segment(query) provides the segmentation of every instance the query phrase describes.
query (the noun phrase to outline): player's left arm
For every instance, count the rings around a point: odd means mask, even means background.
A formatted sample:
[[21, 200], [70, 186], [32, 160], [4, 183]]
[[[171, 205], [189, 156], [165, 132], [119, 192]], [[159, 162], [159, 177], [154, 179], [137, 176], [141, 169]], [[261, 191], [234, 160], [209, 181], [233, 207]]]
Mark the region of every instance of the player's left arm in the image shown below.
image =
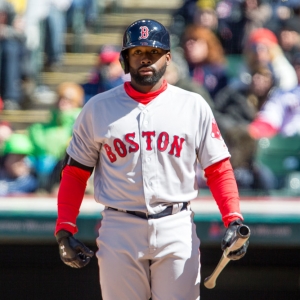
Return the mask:
[[237, 186], [232, 167], [229, 158], [226, 158], [204, 169], [206, 180], [207, 178], [207, 183], [218, 206], [221, 214], [224, 225], [228, 227], [229, 223], [235, 220], [239, 219], [243, 220], [243, 217], [240, 211], [239, 199], [239, 195]]
[[[221, 214], [224, 225], [227, 229], [220, 244], [223, 251], [233, 243], [236, 231], [238, 226], [242, 225], [244, 219], [240, 211], [240, 207], [239, 202], [240, 200], [237, 186], [233, 171], [229, 158], [227, 158], [208, 167], [204, 170], [207, 183], [218, 206]], [[249, 242], [247, 241], [241, 248], [227, 255], [231, 259], [239, 259], [245, 255]]]

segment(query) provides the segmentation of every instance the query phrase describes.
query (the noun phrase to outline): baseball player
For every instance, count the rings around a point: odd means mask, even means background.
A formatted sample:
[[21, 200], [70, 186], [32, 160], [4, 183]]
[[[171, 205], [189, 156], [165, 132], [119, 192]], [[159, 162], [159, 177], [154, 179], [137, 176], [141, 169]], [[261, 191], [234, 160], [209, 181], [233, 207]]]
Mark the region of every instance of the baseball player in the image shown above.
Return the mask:
[[[243, 220], [239, 206], [239, 195], [229, 159], [230, 155], [219, 131], [210, 108], [200, 95], [183, 90], [167, 83], [163, 76], [171, 60], [169, 33], [163, 25], [152, 19], [142, 19], [134, 22], [125, 30], [120, 58], [125, 74], [130, 73], [131, 81], [91, 98], [84, 107], [75, 124], [72, 139], [68, 147], [58, 197], [58, 215], [55, 233], [62, 261], [71, 267], [80, 268], [88, 264], [94, 253], [73, 236], [77, 231], [76, 222], [88, 178], [94, 169], [94, 199], [105, 206], [97, 240], [98, 249], [97, 254], [100, 273], [100, 282], [103, 300], [127, 299], [132, 300], [159, 300], [178, 299], [191, 300], [200, 299], [200, 242], [197, 236], [190, 203], [198, 194], [195, 172], [197, 160], [201, 163], [209, 186], [220, 210], [224, 224], [227, 228], [221, 243], [222, 250], [231, 245], [236, 228]], [[241, 248], [229, 254], [231, 259], [239, 259], [245, 255], [248, 243]]]

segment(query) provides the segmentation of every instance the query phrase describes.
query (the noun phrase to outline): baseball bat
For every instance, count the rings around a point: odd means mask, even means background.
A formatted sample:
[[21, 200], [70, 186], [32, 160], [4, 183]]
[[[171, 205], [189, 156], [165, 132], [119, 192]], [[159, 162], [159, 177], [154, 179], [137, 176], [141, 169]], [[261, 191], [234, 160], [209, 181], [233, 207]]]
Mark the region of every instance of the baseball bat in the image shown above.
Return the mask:
[[233, 243], [229, 247], [224, 250], [221, 258], [218, 264], [212, 273], [209, 277], [205, 278], [204, 283], [205, 287], [209, 289], [211, 289], [215, 287], [216, 283], [216, 281], [219, 275], [228, 263], [230, 260], [227, 256], [230, 252], [234, 251], [242, 247], [250, 237], [250, 229], [248, 226], [244, 225], [240, 225], [237, 229], [235, 238], [234, 239]]

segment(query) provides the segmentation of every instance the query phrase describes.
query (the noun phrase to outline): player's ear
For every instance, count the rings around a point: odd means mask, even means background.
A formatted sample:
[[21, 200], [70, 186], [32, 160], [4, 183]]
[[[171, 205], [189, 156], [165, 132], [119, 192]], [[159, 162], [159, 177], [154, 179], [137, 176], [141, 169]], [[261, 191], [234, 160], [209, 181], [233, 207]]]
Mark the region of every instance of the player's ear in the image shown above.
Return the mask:
[[167, 66], [170, 65], [171, 61], [172, 56], [171, 58], [171, 53], [169, 50], [166, 54], [166, 62]]

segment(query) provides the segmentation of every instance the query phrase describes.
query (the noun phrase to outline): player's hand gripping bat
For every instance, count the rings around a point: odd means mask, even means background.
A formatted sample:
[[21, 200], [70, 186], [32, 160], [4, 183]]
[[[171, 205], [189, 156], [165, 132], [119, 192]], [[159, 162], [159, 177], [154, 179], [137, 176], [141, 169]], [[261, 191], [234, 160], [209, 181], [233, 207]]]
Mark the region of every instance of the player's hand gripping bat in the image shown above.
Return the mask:
[[228, 256], [230, 252], [235, 251], [240, 248], [246, 243], [250, 236], [250, 229], [247, 225], [242, 224], [237, 227], [235, 235], [232, 244], [223, 251], [223, 254], [218, 264], [211, 275], [204, 280], [204, 284], [206, 288], [211, 289], [215, 287], [217, 278], [221, 272], [231, 259]]

